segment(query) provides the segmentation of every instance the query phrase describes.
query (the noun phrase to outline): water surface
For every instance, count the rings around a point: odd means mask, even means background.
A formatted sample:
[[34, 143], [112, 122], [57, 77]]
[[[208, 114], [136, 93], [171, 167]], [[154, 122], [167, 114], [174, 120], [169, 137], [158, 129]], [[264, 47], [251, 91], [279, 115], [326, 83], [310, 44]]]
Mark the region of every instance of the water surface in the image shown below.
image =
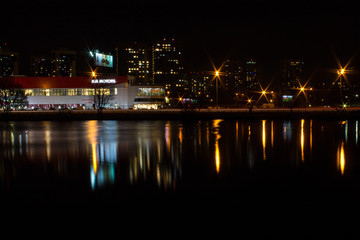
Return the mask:
[[22, 201], [132, 201], [136, 199], [161, 199], [201, 201], [217, 200], [242, 204], [315, 205], [343, 203], [354, 204], [360, 199], [357, 195], [359, 188], [360, 172], [359, 157], [359, 124], [358, 120], [339, 121], [302, 119], [289, 121], [281, 120], [245, 120], [233, 121], [217, 119], [208, 121], [78, 121], [61, 122], [51, 121], [38, 122], [34, 121], [0, 122], [0, 188], [3, 200]]

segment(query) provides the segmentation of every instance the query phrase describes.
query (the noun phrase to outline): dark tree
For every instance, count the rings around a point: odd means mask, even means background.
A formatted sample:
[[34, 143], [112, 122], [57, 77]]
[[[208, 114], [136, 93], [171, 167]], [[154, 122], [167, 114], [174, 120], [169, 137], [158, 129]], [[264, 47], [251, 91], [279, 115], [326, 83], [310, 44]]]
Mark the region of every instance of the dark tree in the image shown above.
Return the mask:
[[110, 83], [105, 83], [97, 81], [98, 82], [94, 81], [91, 83], [91, 87], [94, 91], [94, 108], [98, 110], [99, 113], [107, 106], [114, 97], [114, 84]]

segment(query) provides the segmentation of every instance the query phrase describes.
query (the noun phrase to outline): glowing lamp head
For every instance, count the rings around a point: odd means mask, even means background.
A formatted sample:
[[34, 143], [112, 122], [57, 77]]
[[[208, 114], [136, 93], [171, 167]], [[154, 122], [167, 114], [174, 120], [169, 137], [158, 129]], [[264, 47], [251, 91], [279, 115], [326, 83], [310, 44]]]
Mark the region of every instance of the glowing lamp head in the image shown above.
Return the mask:
[[219, 71], [216, 71], [215, 74], [217, 76], [219, 76]]
[[95, 77], [96, 75], [96, 74], [93, 70], [92, 72], [92, 77]]
[[345, 73], [345, 69], [343, 67], [342, 70], [341, 68], [339, 72], [338, 70], [338, 74], [340, 75], [343, 75]]
[[301, 91], [304, 91], [304, 88], [302, 86]]
[[264, 96], [266, 92], [264, 91], [262, 93]]

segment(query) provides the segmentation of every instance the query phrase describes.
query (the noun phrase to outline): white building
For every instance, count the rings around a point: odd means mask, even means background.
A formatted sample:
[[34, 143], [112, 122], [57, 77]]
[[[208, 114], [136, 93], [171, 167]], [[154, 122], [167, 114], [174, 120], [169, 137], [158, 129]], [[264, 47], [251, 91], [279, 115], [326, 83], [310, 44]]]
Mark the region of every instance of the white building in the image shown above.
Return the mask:
[[40, 108], [44, 109], [59, 108], [79, 108], [89, 109], [94, 108], [94, 97], [96, 88], [104, 88], [104, 95], [109, 96], [109, 100], [105, 107], [115, 109], [155, 109], [162, 108], [165, 102], [165, 91], [163, 87], [153, 86], [130, 86], [127, 76], [119, 76], [94, 79], [84, 76], [78, 77], [14, 77], [15, 83], [20, 84], [27, 97], [28, 103], [28, 108]]

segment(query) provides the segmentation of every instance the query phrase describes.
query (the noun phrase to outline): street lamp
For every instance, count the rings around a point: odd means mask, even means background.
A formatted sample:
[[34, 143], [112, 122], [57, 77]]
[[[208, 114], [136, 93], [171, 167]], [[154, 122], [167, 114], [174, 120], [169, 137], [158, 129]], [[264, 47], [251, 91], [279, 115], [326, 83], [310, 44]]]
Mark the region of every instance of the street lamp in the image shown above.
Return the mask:
[[342, 75], [343, 77], [345, 73], [345, 69], [344, 68], [340, 68], [342, 69], [338, 70], [339, 80], [339, 91], [340, 99], [341, 103], [343, 101], [342, 96], [342, 90], [343, 86], [341, 85], [343, 85], [342, 80]]
[[216, 108], [220, 108], [218, 106], [218, 85], [219, 71], [217, 71], [215, 72], [215, 76], [216, 80], [215, 78], [216, 82]]

